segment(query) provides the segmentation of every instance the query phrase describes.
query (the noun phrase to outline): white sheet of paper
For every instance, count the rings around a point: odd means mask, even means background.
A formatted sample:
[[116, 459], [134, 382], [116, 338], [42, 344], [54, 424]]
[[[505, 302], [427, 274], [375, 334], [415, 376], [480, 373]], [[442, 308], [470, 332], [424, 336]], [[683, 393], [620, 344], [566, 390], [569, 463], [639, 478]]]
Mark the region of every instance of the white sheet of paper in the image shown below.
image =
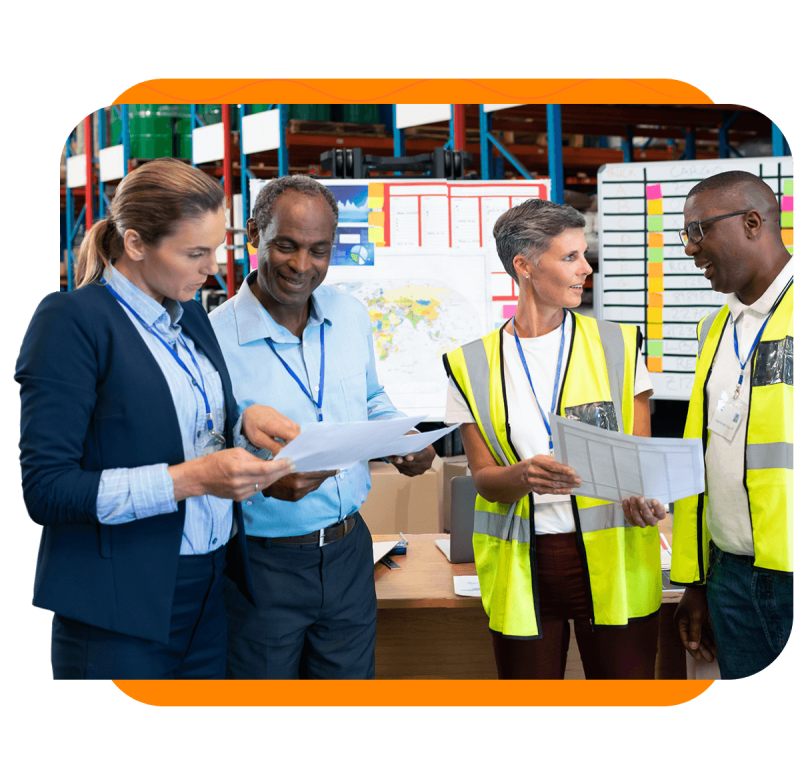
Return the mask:
[[461, 596], [480, 597], [480, 590], [479, 581], [477, 576], [458, 575], [453, 577], [454, 585], [454, 590], [456, 594]]
[[440, 438], [456, 429], [461, 424], [457, 424], [450, 427], [417, 434], [403, 436], [387, 443], [386, 450], [382, 453], [375, 454], [373, 458], [395, 456], [402, 456], [420, 451]]
[[373, 554], [374, 564], [376, 564], [385, 556], [397, 545], [399, 541], [385, 541], [381, 542], [373, 542]]
[[436, 539], [435, 542], [436, 546], [441, 550], [450, 563], [450, 544], [451, 544], [449, 539]]
[[656, 499], [663, 504], [703, 492], [706, 486], [701, 439], [650, 438], [640, 437], [605, 430], [550, 413], [549, 418], [553, 432], [554, 454], [556, 461], [571, 467], [582, 480], [581, 487], [573, 490], [573, 494], [616, 502], [635, 496], [644, 496], [647, 500]]
[[295, 462], [297, 472], [306, 472], [345, 469], [361, 461], [384, 456], [382, 449], [392, 442], [397, 440], [426, 417], [418, 416], [393, 419], [344, 423], [320, 422], [306, 426], [297, 437], [280, 450], [275, 459], [290, 458]]

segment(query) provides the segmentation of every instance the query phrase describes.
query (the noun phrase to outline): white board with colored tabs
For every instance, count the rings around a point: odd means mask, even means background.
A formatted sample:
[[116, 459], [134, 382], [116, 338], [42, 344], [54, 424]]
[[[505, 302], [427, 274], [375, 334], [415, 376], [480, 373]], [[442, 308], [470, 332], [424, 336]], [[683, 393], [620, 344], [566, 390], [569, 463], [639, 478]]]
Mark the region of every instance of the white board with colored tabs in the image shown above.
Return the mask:
[[662, 162], [648, 162], [606, 165], [598, 171], [599, 251], [599, 270], [595, 285], [595, 308], [598, 318], [639, 325], [644, 338], [644, 352], [654, 388], [654, 398], [689, 400], [693, 382], [697, 349], [696, 328], [698, 321], [724, 304], [724, 295], [712, 291], [709, 283], [684, 251], [678, 233], [684, 227], [683, 208], [688, 191], [701, 180], [724, 171], [745, 170], [760, 177], [775, 191], [779, 204], [782, 240], [793, 253], [793, 163], [790, 156]]
[[[325, 283], [353, 295], [366, 306], [372, 320], [378, 379], [396, 406], [410, 415], [426, 414], [431, 421], [441, 421], [445, 415], [447, 380], [440, 356], [487, 333], [515, 314], [519, 289], [504, 269], [496, 251], [493, 230], [496, 219], [510, 208], [532, 198], [550, 199], [550, 179], [497, 181], [391, 178], [346, 180], [320, 179], [332, 191], [338, 207], [339, 221]], [[268, 180], [250, 179], [251, 212], [258, 193]], [[248, 245], [253, 268], [256, 262], [253, 247]]]

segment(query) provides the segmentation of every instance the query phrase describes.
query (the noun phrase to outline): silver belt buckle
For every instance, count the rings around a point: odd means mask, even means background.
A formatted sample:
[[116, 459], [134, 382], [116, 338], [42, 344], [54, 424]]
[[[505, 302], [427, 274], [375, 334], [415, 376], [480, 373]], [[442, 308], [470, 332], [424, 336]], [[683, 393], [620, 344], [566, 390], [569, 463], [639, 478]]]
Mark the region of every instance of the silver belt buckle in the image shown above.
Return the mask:
[[323, 528], [319, 530], [319, 547], [323, 547], [325, 543], [325, 535], [324, 537], [325, 529]]

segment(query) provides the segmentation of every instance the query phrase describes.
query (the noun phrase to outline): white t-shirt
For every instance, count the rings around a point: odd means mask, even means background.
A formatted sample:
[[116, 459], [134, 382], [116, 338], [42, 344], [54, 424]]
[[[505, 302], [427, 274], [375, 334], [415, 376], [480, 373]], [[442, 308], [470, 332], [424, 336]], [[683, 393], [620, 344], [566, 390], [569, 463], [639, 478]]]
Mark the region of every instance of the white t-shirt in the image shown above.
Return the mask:
[[[503, 345], [506, 393], [512, 444], [522, 459], [549, 453], [549, 437], [518, 353], [513, 333], [503, 331]], [[540, 337], [519, 339], [524, 353], [536, 395], [545, 413], [551, 412], [557, 364], [562, 331], [560, 327]], [[536, 534], [551, 534], [575, 532], [575, 526], [569, 495], [539, 495], [534, 492], [534, 526]], [[474, 423], [470, 409], [451, 378], [448, 389], [445, 423]], [[634, 394], [652, 390], [652, 384], [640, 353], [639, 356]], [[571, 345], [573, 317], [567, 313], [564, 332], [565, 345], [559, 381], [560, 386], [565, 373]]]
[[[754, 548], [747, 492], [744, 485], [745, 445], [748, 416], [752, 357], [745, 368], [740, 398], [744, 404], [738, 430], [731, 440], [727, 440], [715, 432], [709, 431], [706, 458], [709, 502], [707, 508], [706, 521], [712, 540], [723, 551], [735, 554], [754, 556]], [[791, 259], [761, 297], [749, 307], [743, 304], [735, 293], [726, 296], [726, 301], [732, 315], [726, 324], [706, 388], [708, 403], [708, 422], [712, 417], [722, 391], [732, 394], [738, 382], [740, 367], [734, 350], [733, 322], [736, 326], [740, 356], [746, 357], [771, 308], [793, 275], [793, 259]]]

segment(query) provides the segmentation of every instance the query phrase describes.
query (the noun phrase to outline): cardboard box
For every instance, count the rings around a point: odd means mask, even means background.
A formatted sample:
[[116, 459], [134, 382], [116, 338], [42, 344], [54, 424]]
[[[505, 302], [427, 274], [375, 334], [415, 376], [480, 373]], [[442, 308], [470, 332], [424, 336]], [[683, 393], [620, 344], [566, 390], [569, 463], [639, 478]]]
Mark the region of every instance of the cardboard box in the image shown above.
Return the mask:
[[360, 511], [372, 534], [397, 534], [400, 530], [406, 534], [429, 534], [440, 533], [439, 522], [439, 473], [443, 462], [437, 455], [431, 468], [422, 475], [411, 477], [401, 475], [393, 465], [380, 462], [370, 462], [372, 487], [366, 501]]

